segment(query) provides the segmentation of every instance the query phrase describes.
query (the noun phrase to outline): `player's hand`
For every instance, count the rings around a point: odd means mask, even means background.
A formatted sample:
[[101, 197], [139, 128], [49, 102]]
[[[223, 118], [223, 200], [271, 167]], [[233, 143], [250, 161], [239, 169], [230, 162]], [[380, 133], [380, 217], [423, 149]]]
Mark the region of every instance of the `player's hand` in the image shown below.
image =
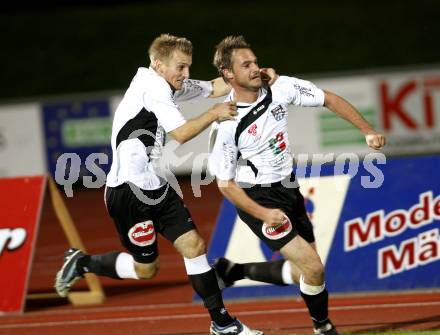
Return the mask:
[[386, 139], [384, 135], [380, 133], [375, 132], [371, 132], [367, 134], [366, 133], [365, 137], [367, 145], [372, 148], [376, 150], [378, 150], [382, 148], [386, 143]]
[[279, 76], [273, 68], [260, 68], [260, 72], [261, 80], [265, 82], [266, 84], [270, 86], [274, 84], [275, 82], [279, 77]]
[[215, 104], [212, 108], [212, 111], [215, 113], [216, 117], [216, 121], [222, 122], [223, 121], [230, 120], [234, 119], [237, 114], [237, 107], [235, 101], [232, 101], [228, 102]]
[[263, 222], [267, 224], [267, 225], [271, 227], [275, 227], [285, 223], [286, 219], [286, 216], [284, 212], [279, 209], [266, 209], [264, 213], [263, 214]]

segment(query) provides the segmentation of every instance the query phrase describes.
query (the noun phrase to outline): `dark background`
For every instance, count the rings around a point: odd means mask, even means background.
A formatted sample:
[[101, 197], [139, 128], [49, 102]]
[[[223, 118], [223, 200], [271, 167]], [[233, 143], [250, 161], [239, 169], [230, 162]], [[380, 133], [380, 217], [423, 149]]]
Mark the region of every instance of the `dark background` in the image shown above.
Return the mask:
[[193, 64], [191, 74], [193, 78], [210, 79], [218, 75], [211, 63], [215, 44], [228, 34], [243, 34], [252, 46], [259, 59], [260, 66], [274, 66], [279, 73], [305, 76], [315, 73], [322, 75], [349, 70], [359, 71], [411, 65], [440, 64], [440, 1], [431, 0], [407, 1], [224, 1], [217, 2], [179, 1], [60, 1], [56, 4], [42, 1], [28, 2], [18, 0], [0, 2], [1, 72], [0, 101], [23, 97], [105, 90], [125, 90], [138, 66], [148, 66], [147, 49], [152, 40], [162, 32], [188, 37], [194, 44]]

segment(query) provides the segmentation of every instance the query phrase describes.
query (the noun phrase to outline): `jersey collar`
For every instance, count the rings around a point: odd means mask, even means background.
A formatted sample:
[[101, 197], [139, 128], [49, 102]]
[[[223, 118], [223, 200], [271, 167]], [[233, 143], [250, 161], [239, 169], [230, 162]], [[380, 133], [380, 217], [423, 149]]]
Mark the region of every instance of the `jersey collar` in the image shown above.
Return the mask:
[[[248, 108], [254, 106], [264, 99], [267, 93], [267, 89], [265, 87], [261, 87], [259, 91], [259, 93], [258, 97], [255, 102], [251, 103], [239, 102], [238, 100], [237, 104], [237, 108]], [[234, 101], [235, 91], [232, 89], [226, 101]]]

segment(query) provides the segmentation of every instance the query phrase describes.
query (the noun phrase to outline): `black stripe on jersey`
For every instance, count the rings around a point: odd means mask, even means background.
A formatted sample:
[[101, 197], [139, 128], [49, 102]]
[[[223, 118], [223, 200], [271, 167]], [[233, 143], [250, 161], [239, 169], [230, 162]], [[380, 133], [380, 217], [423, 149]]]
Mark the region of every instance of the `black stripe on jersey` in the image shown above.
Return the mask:
[[137, 138], [143, 143], [146, 148], [153, 148], [156, 138], [156, 134], [158, 125], [158, 121], [154, 113], [150, 112], [149, 113], [144, 107], [135, 117], [131, 119], [122, 127], [118, 133], [116, 140], [116, 147], [118, 147], [121, 142], [128, 139]]
[[[270, 87], [267, 87], [267, 91], [266, 95], [263, 100], [254, 107], [242, 118], [237, 126], [235, 134], [235, 143], [238, 148], [238, 140], [242, 132], [246, 129], [261, 116], [266, 112], [269, 106], [272, 102], [272, 93]], [[239, 150], [237, 159], [238, 165], [242, 165], [249, 166], [253, 172], [256, 178], [258, 173], [258, 170], [254, 164], [249, 160], [240, 159], [241, 153]], [[243, 107], [248, 107], [246, 106], [237, 106], [238, 108]]]
[[258, 169], [250, 160], [246, 160], [241, 157], [241, 152], [238, 152], [237, 162], [237, 166], [249, 166], [253, 172], [255, 176], [256, 178], [258, 174]]
[[267, 87], [267, 92], [265, 98], [254, 107], [242, 118], [237, 126], [235, 134], [235, 143], [238, 148], [238, 140], [242, 132], [248, 127], [256, 120], [266, 112], [269, 106], [272, 102], [272, 93], [270, 87]]

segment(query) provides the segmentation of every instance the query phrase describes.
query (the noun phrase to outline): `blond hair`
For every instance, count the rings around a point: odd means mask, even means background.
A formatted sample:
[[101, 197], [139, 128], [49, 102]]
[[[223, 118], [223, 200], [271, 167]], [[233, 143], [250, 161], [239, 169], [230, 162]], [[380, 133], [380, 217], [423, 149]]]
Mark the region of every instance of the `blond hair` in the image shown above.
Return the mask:
[[155, 39], [152, 43], [149, 48], [149, 57], [152, 64], [156, 60], [167, 61], [172, 55], [175, 50], [178, 50], [182, 52], [187, 55], [192, 55], [192, 43], [187, 39], [183, 37], [179, 37], [168, 34], [162, 34]]

